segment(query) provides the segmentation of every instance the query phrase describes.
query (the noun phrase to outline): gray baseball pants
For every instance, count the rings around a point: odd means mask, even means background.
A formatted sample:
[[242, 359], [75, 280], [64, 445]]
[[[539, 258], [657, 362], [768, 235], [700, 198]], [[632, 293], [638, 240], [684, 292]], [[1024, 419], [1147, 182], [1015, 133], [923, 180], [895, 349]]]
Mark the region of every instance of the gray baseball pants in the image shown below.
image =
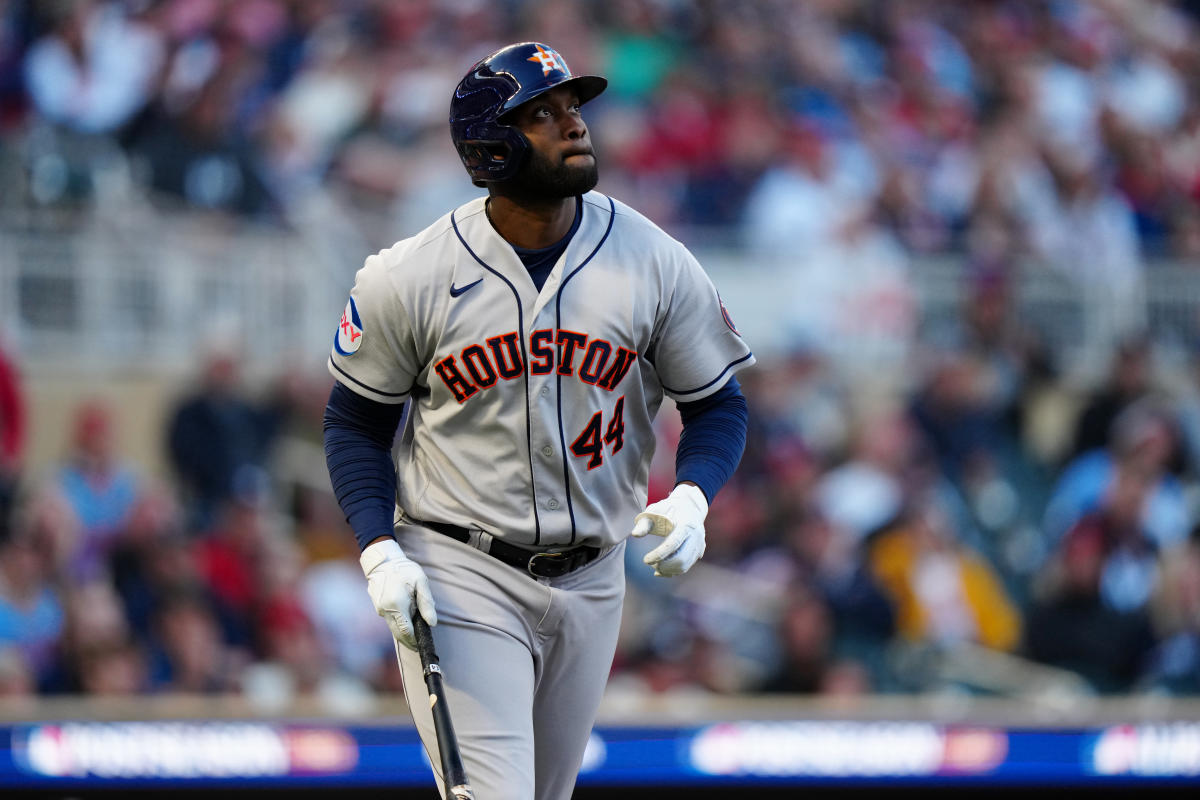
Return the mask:
[[[467, 774], [478, 800], [569, 800], [610, 671], [618, 636], [624, 592], [623, 542], [575, 572], [553, 579], [533, 577], [470, 546], [424, 528], [397, 524], [396, 537], [406, 554], [425, 569], [437, 610], [438, 624], [432, 629], [449, 705]], [[418, 654], [397, 644], [403, 682], [416, 727], [433, 766], [439, 789], [444, 793], [440, 757]]]

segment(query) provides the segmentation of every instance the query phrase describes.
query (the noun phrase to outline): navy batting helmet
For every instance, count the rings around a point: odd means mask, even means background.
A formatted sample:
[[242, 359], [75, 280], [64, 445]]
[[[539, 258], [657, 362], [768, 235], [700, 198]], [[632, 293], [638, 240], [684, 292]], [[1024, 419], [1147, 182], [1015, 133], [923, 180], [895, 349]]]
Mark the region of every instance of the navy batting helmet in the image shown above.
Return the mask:
[[452, 140], [473, 182], [482, 187], [488, 182], [507, 180], [516, 174], [530, 147], [529, 142], [518, 129], [503, 122], [503, 116], [523, 103], [554, 87], [570, 83], [578, 93], [580, 103], [585, 103], [601, 93], [607, 86], [606, 78], [589, 75], [573, 75], [562, 56], [550, 46], [536, 42], [524, 42], [506, 46], [476, 63], [457, 86], [452, 100], [449, 119]]

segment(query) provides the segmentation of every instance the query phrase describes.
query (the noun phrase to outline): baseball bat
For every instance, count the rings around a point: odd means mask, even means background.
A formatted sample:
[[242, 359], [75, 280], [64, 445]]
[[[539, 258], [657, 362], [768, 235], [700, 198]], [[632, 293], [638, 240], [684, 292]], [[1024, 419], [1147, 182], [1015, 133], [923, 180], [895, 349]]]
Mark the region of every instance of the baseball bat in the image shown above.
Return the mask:
[[414, 609], [413, 618], [414, 633], [421, 661], [441, 759], [443, 779], [446, 787], [446, 800], [475, 800], [466, 774], [445, 695], [439, 659], [434, 647], [431, 629], [418, 611]]

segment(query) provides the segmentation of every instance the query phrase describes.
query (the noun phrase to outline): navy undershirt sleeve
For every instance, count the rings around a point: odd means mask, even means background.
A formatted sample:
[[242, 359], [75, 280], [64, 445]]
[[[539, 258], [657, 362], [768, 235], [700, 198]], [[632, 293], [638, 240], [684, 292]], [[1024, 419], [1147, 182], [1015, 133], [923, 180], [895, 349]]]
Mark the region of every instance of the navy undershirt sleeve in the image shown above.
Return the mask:
[[715, 393], [698, 401], [678, 404], [683, 427], [676, 454], [676, 480], [696, 482], [710, 503], [735, 470], [741, 459], [745, 447], [748, 415], [747, 405], [736, 377], [731, 377], [724, 387]]
[[324, 412], [324, 447], [327, 465], [336, 498], [362, 550], [373, 540], [382, 536], [392, 536], [395, 499], [395, 469], [390, 453], [395, 434], [404, 413], [405, 403], [385, 404], [360, 396], [340, 383], [335, 382]]

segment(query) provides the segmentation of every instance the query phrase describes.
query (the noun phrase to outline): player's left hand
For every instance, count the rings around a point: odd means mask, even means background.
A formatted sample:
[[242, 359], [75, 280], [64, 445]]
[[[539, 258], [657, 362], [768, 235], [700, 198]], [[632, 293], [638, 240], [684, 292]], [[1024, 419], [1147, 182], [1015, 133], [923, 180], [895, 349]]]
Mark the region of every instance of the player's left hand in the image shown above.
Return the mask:
[[665, 537], [665, 541], [643, 557], [644, 563], [654, 567], [656, 576], [670, 577], [686, 573], [706, 551], [704, 522], [708, 509], [708, 502], [700, 488], [690, 484], [678, 484], [666, 498], [651, 505], [636, 516], [632, 536], [639, 538], [649, 534]]

